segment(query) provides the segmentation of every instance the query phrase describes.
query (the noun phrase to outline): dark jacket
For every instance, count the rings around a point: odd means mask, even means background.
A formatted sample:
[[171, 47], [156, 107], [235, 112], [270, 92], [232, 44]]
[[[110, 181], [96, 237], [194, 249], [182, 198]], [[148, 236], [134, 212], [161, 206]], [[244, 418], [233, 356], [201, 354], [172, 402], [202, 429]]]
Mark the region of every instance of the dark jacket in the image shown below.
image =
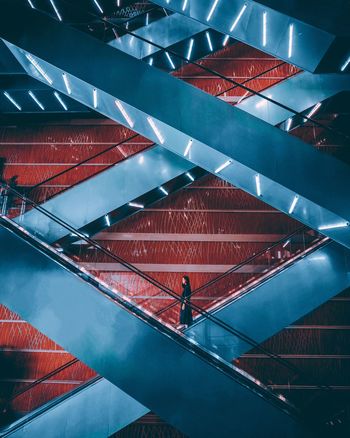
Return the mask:
[[[180, 312], [180, 324], [192, 325], [193, 321], [192, 310], [190, 306], [182, 300]], [[187, 285], [181, 285], [183, 286], [182, 299], [186, 298], [190, 299], [191, 294], [191, 290], [190, 286], [186, 284]]]

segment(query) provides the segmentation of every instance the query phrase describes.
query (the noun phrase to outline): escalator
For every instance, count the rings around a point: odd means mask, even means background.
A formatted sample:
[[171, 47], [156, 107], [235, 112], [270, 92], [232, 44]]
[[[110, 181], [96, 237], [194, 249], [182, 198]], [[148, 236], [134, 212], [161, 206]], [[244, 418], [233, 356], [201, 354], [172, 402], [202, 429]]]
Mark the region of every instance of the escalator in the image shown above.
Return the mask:
[[[172, 394], [175, 389], [174, 397], [193, 400], [193, 391], [184, 390], [187, 395], [177, 393], [179, 389], [165, 388], [166, 394], [161, 387], [165, 378], [169, 385], [169, 376], [175, 379], [174, 370], [168, 369], [171, 350], [167, 345], [173, 333], [178, 333], [177, 342], [182, 342], [185, 338], [177, 331], [173, 332], [169, 323], [162, 324], [159, 319], [155, 320], [157, 325], [157, 330], [147, 328], [148, 335], [138, 333], [141, 315], [145, 315], [148, 320], [153, 318], [146, 303], [142, 304], [143, 312], [139, 304], [136, 308], [137, 298], [133, 299], [133, 293], [130, 289], [131, 284], [134, 291], [153, 290], [153, 296], [161, 294], [171, 294], [171, 291], [164, 289], [155, 282], [150, 285], [149, 278], [113, 255], [114, 262], [123, 263], [123, 275], [129, 278], [129, 291], [121, 280], [113, 279], [107, 284], [99, 280], [88, 272], [80, 263], [84, 258], [84, 253], [74, 251], [69, 258], [60, 252], [40, 243], [37, 238], [33, 238], [24, 230], [3, 217], [3, 223], [8, 231], [2, 230], [3, 242], [11, 242], [7, 256], [2, 264], [4, 279], [4, 284], [9, 286], [3, 289], [2, 302], [70, 351], [108, 379], [123, 389], [129, 388], [126, 391], [176, 426], [181, 430], [196, 436], [204, 433], [204, 429], [200, 431], [200, 427], [193, 417], [190, 421], [193, 425], [188, 425], [186, 418], [178, 416], [178, 411], [174, 412], [173, 398]], [[232, 329], [228, 322], [221, 317], [224, 313], [220, 314], [220, 320], [207, 313], [196, 305], [192, 305], [194, 311], [198, 316], [199, 320], [189, 331], [192, 351], [196, 352], [199, 345], [204, 345], [206, 349], [214, 352], [214, 357], [221, 364], [230, 362], [248, 348], [252, 346], [250, 338]], [[156, 370], [153, 358], [149, 360], [143, 346], [148, 341], [148, 337], [154, 334], [158, 337], [163, 329], [167, 331], [166, 341], [162, 338], [161, 343], [162, 347], [154, 345], [152, 351], [158, 351], [162, 358], [162, 369], [168, 370], [159, 376], [160, 380], [158, 397], [154, 397], [154, 380], [147, 381], [141, 386], [139, 378], [136, 386], [133, 377], [137, 376], [137, 363], [142, 362], [142, 376], [146, 370], [152, 373]], [[328, 255], [327, 250], [333, 246], [321, 239], [314, 249], [311, 244], [317, 242], [312, 239], [309, 243], [310, 251], [308, 255], [303, 254], [301, 262], [292, 264], [290, 269], [282, 269], [268, 281], [280, 281], [278, 285], [283, 286], [283, 277], [287, 276], [284, 283], [290, 283], [289, 276], [293, 277], [293, 272], [288, 272], [305, 261], [308, 266], [308, 275], [314, 269], [320, 268], [324, 271]], [[341, 269], [346, 270], [344, 255], [345, 250], [335, 244], [333, 251], [339, 251], [339, 261], [332, 254], [332, 264], [329, 271], [337, 270], [338, 285], [341, 289], [348, 282], [346, 272], [341, 276]], [[226, 414], [232, 419], [232, 411], [220, 406], [220, 425], [224, 421], [223, 429], [229, 433], [239, 430], [242, 436], [250, 436], [245, 424], [244, 430], [236, 425], [229, 426], [224, 419]], [[122, 312], [118, 306], [117, 319], [109, 311], [109, 305], [115, 309], [114, 299], [120, 300], [131, 312], [137, 312], [138, 319], [129, 325], [128, 317], [129, 313]], [[209, 389], [200, 388], [195, 379], [191, 377], [196, 389], [196, 398], [202, 390], [204, 392], [198, 419], [203, 422], [203, 410], [209, 401], [212, 410], [213, 405], [204, 394], [208, 394]], [[100, 308], [101, 294], [95, 290], [91, 293], [85, 290], [86, 281], [91, 282], [109, 297]], [[21, 255], [17, 258], [18, 266], [15, 276], [7, 266], [12, 252]], [[317, 299], [311, 297], [307, 299], [303, 298], [306, 304], [299, 303], [299, 311], [303, 313], [307, 312], [305, 305], [317, 306]], [[94, 247], [94, 252], [101, 251], [107, 257], [107, 252], [81, 234], [79, 237]], [[179, 356], [183, 365], [187, 363], [186, 356], [181, 350], [176, 352], [177, 359], [173, 358], [178, 367]], [[281, 322], [284, 297], [278, 312], [278, 320], [273, 328], [269, 323], [265, 324], [271, 329], [275, 329]], [[242, 393], [235, 389], [234, 395], [240, 397], [240, 419], [243, 414]], [[16, 290], [19, 286], [23, 292], [19, 303], [11, 290]], [[223, 403], [225, 398], [232, 395], [222, 388], [223, 393], [217, 395]], [[31, 247], [21, 239], [14, 236], [13, 232], [30, 239]], [[109, 338], [112, 331], [118, 340], [118, 351], [115, 351], [115, 341]], [[290, 314], [290, 309], [287, 304], [285, 318], [295, 318], [296, 314]], [[264, 297], [268, 282], [262, 282], [262, 292], [259, 296]], [[33, 297], [42, 300], [40, 310], [34, 302]], [[73, 276], [61, 267], [62, 262], [66, 268], [75, 272]], [[118, 365], [122, 366], [124, 360], [128, 360], [128, 367], [121, 369]], [[156, 402], [161, 397], [163, 406], [159, 409]], [[216, 312], [226, 312], [228, 305], [224, 306]], [[217, 393], [218, 389], [215, 385], [215, 389], [210, 387], [211, 394]], [[56, 263], [47, 258], [48, 254], [55, 257]], [[118, 366], [110, 369], [110, 359]], [[275, 432], [271, 431], [271, 437], [279, 429], [274, 422]], [[34, 249], [32, 245], [40, 247], [41, 254]], [[164, 397], [169, 401], [168, 407], [164, 406]], [[173, 293], [170, 301], [179, 300]], [[177, 379], [175, 384], [181, 386], [182, 379]], [[52, 216], [37, 206], [43, 214]], [[323, 257], [325, 264], [316, 261]], [[257, 286], [251, 290], [256, 292], [260, 288]], [[80, 233], [68, 226], [71, 232]], [[67, 300], [72, 304], [67, 307], [67, 303], [62, 303]], [[78, 318], [76, 311], [81, 315], [82, 321]], [[200, 321], [202, 317], [206, 317], [201, 325]], [[79, 327], [72, 328], [78, 321]], [[191, 368], [188, 373], [193, 374], [194, 370]], [[116, 367], [120, 372], [115, 375]], [[206, 330], [200, 330], [205, 324]], [[200, 365], [196, 364], [196, 373]], [[258, 386], [262, 387], [262, 383], [258, 381]], [[123, 343], [125, 337], [128, 345]], [[101, 310], [104, 316], [101, 321]], [[29, 261], [35, 259], [35, 264]], [[250, 312], [255, 311], [250, 306]], [[24, 275], [26, 288], [23, 283]], [[133, 334], [132, 338], [126, 333]], [[300, 245], [300, 238], [296, 242]], [[257, 344], [253, 342], [254, 346], [258, 348]], [[84, 265], [89, 269], [88, 263]], [[216, 416], [216, 428], [218, 419]], [[204, 427], [210, 427], [207, 423]], [[28, 253], [30, 260], [26, 257]], [[96, 355], [90, 353], [95, 351]], [[260, 403], [262, 398], [258, 397]], [[151, 397], [148, 391], [152, 392]], [[90, 307], [90, 297], [92, 302]], [[295, 369], [293, 375], [295, 379]], [[248, 296], [253, 294], [244, 294]]]
[[[98, 111], [120, 122], [128, 123], [115, 109], [115, 99], [125, 103], [125, 110], [135, 130], [158, 142], [171, 151], [183, 156], [191, 139], [192, 145], [188, 160], [212, 173], [216, 173], [229, 182], [262, 199], [274, 207], [289, 214], [315, 229], [320, 228], [330, 237], [344, 245], [348, 245], [348, 214], [346, 203], [335, 200], [332, 194], [338, 192], [338, 199], [345, 199], [347, 195], [345, 188], [349, 173], [348, 166], [322, 154], [282, 131], [274, 128], [243, 112], [205, 94], [127, 55], [35, 11], [27, 9], [23, 15], [23, 23], [19, 28], [28, 35], [24, 46], [14, 28], [6, 29], [7, 19], [2, 28], [2, 38], [9, 40], [8, 45], [29, 72], [34, 73], [25, 55], [27, 50], [40, 59], [41, 65], [51, 76], [55, 86], [62, 92], [66, 92], [62, 79], [62, 70], [70, 74], [78, 95], [70, 96], [91, 106], [91, 85], [104, 96]], [[70, 59], [79, 59], [79, 69], [70, 62], [48, 53], [40, 40], [33, 35], [33, 40], [28, 39], [34, 22], [44, 31], [53, 32], [58, 47], [64, 39], [75, 40], [74, 50], [80, 46], [84, 48], [86, 56], [82, 57], [82, 50]], [[105, 62], [110, 66], [105, 70], [114, 72], [113, 80], [101, 80], [97, 76], [101, 73], [88, 68], [82, 72], [81, 66], [89, 56], [89, 50], [99, 54], [96, 63], [103, 66]], [[127, 83], [132, 84], [141, 77], [147, 82], [147, 95], [154, 97], [139, 99], [134, 89], [126, 87]], [[275, 159], [268, 163], [259, 158], [262, 151]], [[323, 176], [326, 171], [337, 176], [326, 183]], [[8, 17], [13, 7], [12, 2], [6, 9]], [[134, 79], [125, 76], [127, 71], [136, 75]], [[303, 162], [303, 172], [298, 172], [299, 162]], [[170, 93], [173, 97], [172, 106], [167, 100]], [[221, 132], [223, 136], [219, 139], [215, 132]], [[117, 66], [122, 63], [124, 67], [121, 71]], [[290, 168], [296, 169], [293, 173], [288, 172]], [[193, 109], [187, 102], [193, 102]], [[40, 80], [39, 73], [34, 74]], [[181, 113], [175, 108], [182, 108]]]

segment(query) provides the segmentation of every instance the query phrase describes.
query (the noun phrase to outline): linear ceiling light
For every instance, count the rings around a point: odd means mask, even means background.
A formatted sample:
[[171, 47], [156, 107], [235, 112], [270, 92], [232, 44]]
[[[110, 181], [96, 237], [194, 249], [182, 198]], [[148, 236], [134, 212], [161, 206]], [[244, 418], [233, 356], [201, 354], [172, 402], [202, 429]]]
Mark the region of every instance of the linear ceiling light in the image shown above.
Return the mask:
[[56, 98], [64, 109], [67, 111], [68, 109], [66, 105], [57, 91], [55, 91], [54, 94]]
[[22, 110], [21, 106], [13, 99], [7, 91], [6, 91], [3, 93], [8, 100], [20, 111]]
[[157, 138], [161, 145], [162, 144], [164, 143], [164, 138], [156, 125], [154, 121], [151, 117], [147, 117], [147, 120], [149, 124], [154, 132]]
[[215, 0], [212, 6], [206, 19], [207, 21], [211, 21], [210, 20], [216, 8], [219, 1], [220, 0]]
[[115, 100], [115, 103], [117, 107], [123, 116], [130, 127], [133, 128], [134, 126], [134, 121], [132, 120], [122, 104], [119, 100]]
[[340, 228], [344, 228], [349, 226], [349, 222], [341, 222], [337, 223], [326, 225], [321, 226], [318, 228], [320, 231], [325, 230], [335, 229]]
[[45, 109], [43, 105], [37, 98], [34, 93], [30, 90], [29, 89], [28, 93], [30, 96], [35, 102], [42, 110], [46, 110]]
[[53, 0], [50, 0], [50, 2], [60, 22], [61, 20], [62, 22], [62, 18]]
[[295, 25], [291, 24], [289, 26], [289, 34], [288, 51], [288, 58], [290, 58], [292, 57], [293, 47], [293, 40], [294, 26]]
[[94, 2], [97, 7], [101, 13], [102, 15], [104, 12], [98, 1], [99, 0], [94, 0]]
[[194, 43], [194, 39], [192, 38], [191, 37], [189, 44], [188, 52], [187, 55], [187, 59], [190, 60], [193, 48]]
[[230, 29], [230, 32], [232, 32], [235, 28], [240, 20], [245, 11], [247, 7], [247, 6], [248, 5], [244, 4], [235, 20], [234, 21]]
[[144, 205], [142, 204], [137, 203], [133, 202], [129, 202], [131, 203], [128, 203], [128, 205], [135, 208], [139, 208], [143, 209], [144, 207]]
[[43, 76], [46, 81], [51, 85], [53, 84], [53, 82], [52, 80], [43, 69], [33, 56], [27, 53], [25, 56], [42, 76]]
[[295, 195], [289, 209], [288, 213], [291, 214], [292, 214], [296, 206], [299, 199], [300, 198], [296, 195]]
[[233, 161], [229, 160], [227, 161], [218, 167], [214, 172], [215, 174], [216, 172], [216, 174], [220, 172], [231, 164], [231, 162]]
[[209, 50], [212, 51], [213, 51], [213, 48], [209, 32], [206, 32], [206, 37], [208, 44]]

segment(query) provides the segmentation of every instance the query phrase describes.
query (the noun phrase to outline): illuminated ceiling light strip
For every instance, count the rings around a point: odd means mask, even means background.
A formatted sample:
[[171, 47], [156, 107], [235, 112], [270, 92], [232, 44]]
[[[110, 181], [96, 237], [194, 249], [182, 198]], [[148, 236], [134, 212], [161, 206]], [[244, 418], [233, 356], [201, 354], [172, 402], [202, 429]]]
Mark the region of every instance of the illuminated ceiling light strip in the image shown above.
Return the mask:
[[289, 209], [288, 213], [291, 214], [292, 214], [296, 206], [299, 199], [300, 198], [296, 195], [295, 195]]
[[195, 180], [193, 176], [188, 172], [187, 171], [186, 176], [193, 182]]
[[35, 8], [31, 0], [28, 0], [28, 2], [32, 9], [36, 9]]
[[235, 20], [232, 25], [230, 29], [230, 32], [232, 32], [235, 28], [240, 20], [245, 11], [247, 7], [247, 6], [248, 5], [244, 4]]
[[62, 22], [62, 18], [53, 0], [50, 0], [50, 2], [60, 22], [61, 20]]
[[265, 48], [267, 41], [267, 14], [266, 10], [263, 14], [263, 41], [262, 43]]
[[211, 51], [213, 51], [212, 41], [211, 40], [209, 32], [206, 32], [206, 36], [210, 52]]
[[93, 91], [93, 104], [94, 108], [97, 108], [98, 103], [97, 100], [97, 89], [94, 88]]
[[21, 106], [11, 97], [9, 93], [5, 91], [4, 93], [3, 93], [8, 100], [20, 111], [22, 110]]
[[149, 60], [149, 65], [152, 66], [153, 64], [153, 58], [152, 56]]
[[99, 0], [94, 0], [94, 2], [97, 7], [101, 13], [102, 15], [104, 12], [98, 1]]
[[191, 138], [188, 143], [184, 152], [184, 156], [186, 157], [189, 153], [193, 143], [193, 141]]
[[171, 67], [173, 68], [171, 69], [175, 69], [175, 65], [174, 65], [173, 61], [168, 52], [165, 52], [167, 58]]
[[163, 193], [164, 195], [168, 196], [169, 194], [167, 190], [165, 189], [163, 188], [165, 187], [160, 186], [159, 188]]
[[315, 114], [322, 104], [320, 101], [319, 103], [317, 103], [307, 115], [307, 116], [305, 117], [310, 118]]
[[185, 11], [186, 8], [188, 3], [188, 0], [184, 0], [183, 3], [182, 7], [182, 11]]
[[30, 90], [29, 89], [28, 93], [30, 96], [35, 102], [42, 110], [45, 110], [44, 106], [42, 104], [37, 98], [34, 93]]
[[149, 22], [149, 13], [146, 14], [145, 25], [148, 26]]
[[206, 19], [207, 21], [211, 21], [210, 20], [216, 8], [219, 1], [220, 0], [215, 0], [212, 6]]
[[350, 63], [350, 55], [348, 58], [342, 66], [341, 69], [341, 71], [344, 71]]
[[164, 138], [158, 128], [155, 124], [154, 120], [150, 117], [147, 117], [147, 120], [148, 122], [155, 134], [161, 145], [162, 144], [164, 143]]
[[134, 123], [132, 119], [131, 119], [129, 115], [126, 111], [122, 104], [119, 100], [115, 100], [115, 103], [121, 113], [127, 122], [130, 127], [132, 128], [134, 127]]
[[288, 132], [290, 130], [292, 123], [292, 118], [289, 118], [286, 123], [286, 131]]
[[256, 192], [259, 197], [262, 196], [261, 189], [260, 175], [258, 174], [255, 175]]
[[229, 40], [230, 36], [228, 35], [226, 35], [223, 41], [223, 46], [226, 46]]
[[110, 227], [111, 225], [110, 220], [108, 215], [106, 215], [105, 218], [107, 226]]
[[131, 207], [140, 208], [144, 208], [144, 205], [142, 204], [137, 203], [133, 202], [131, 202], [127, 204]]
[[238, 104], [240, 104], [243, 99], [249, 94], [249, 91], [246, 91], [240, 98], [237, 103]]
[[63, 108], [67, 111], [68, 109], [66, 105], [59, 94], [57, 93], [59, 92], [55, 91], [54, 94], [57, 99]]
[[67, 75], [64, 72], [62, 75], [65, 86], [68, 94], [70, 95], [71, 93], [71, 89]]
[[289, 34], [288, 51], [288, 58], [290, 58], [292, 57], [293, 47], [293, 40], [294, 26], [295, 25], [291, 24], [289, 26]]
[[194, 39], [192, 38], [191, 37], [189, 44], [188, 52], [187, 55], [187, 59], [190, 60], [193, 48], [194, 43]]
[[29, 54], [25, 54], [26, 57], [36, 69], [45, 79], [50, 85], [54, 84], [52, 80], [42, 68], [36, 60]]
[[332, 224], [320, 226], [318, 229], [321, 231], [323, 230], [327, 230], [340, 228], [344, 228], [349, 226], [349, 222], [340, 222], [338, 223]]
[[231, 160], [229, 160], [227, 161], [218, 167], [214, 172], [216, 174], [220, 172], [231, 164]]
[[120, 7], [120, 0], [117, 0], [117, 7]]
[[281, 246], [284, 248], [290, 243], [290, 239], [289, 239]]

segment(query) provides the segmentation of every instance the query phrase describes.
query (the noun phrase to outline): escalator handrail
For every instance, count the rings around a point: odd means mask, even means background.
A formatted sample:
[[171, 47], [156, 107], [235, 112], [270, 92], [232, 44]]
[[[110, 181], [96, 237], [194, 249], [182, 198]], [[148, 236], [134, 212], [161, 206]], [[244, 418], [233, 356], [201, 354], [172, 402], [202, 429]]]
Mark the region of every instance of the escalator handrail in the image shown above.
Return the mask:
[[[287, 241], [297, 234], [310, 229], [306, 226], [302, 226], [288, 235], [285, 236], [281, 239], [273, 243], [269, 246], [254, 254], [238, 264], [235, 265], [231, 268], [225, 272], [197, 288], [193, 290], [190, 296], [191, 297], [204, 289], [213, 285], [222, 279], [252, 262], [254, 260], [258, 258], [265, 253], [271, 250], [282, 243]], [[168, 306], [156, 313], [158, 317], [158, 315], [168, 310], [176, 305], [176, 303], [172, 303], [168, 305]], [[244, 288], [244, 283], [241, 287]]]

